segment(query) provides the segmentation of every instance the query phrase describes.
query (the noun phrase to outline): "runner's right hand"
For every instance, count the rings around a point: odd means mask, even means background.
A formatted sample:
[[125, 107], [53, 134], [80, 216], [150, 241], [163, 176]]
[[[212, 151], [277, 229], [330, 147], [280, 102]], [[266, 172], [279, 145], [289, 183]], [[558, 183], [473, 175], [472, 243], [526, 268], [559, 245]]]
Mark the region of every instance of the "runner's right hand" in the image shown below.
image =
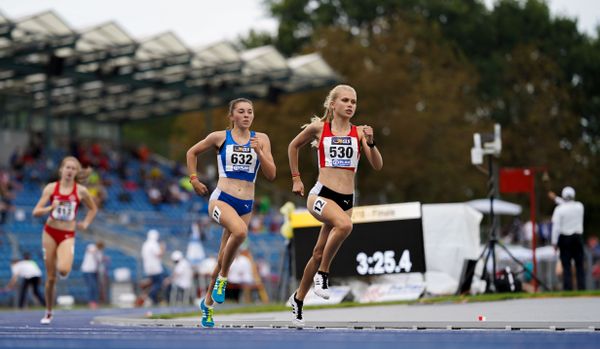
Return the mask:
[[208, 194], [208, 188], [203, 183], [198, 180], [195, 180], [191, 182], [195, 192], [199, 195], [204, 196]]
[[292, 192], [295, 194], [302, 196], [304, 196], [304, 186], [302, 180], [299, 178], [301, 177], [294, 177], [293, 180], [293, 185]]

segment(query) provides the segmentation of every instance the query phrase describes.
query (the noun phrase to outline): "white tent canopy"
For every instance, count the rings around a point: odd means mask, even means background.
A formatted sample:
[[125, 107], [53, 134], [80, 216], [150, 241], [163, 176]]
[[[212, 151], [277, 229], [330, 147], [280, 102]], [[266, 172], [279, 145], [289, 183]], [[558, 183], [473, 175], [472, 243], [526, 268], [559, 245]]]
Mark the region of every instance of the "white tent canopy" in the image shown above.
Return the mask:
[[[477, 259], [480, 253], [480, 225], [483, 215], [464, 203], [448, 203], [444, 204], [422, 204], [423, 220], [423, 234], [427, 273], [445, 273], [455, 281], [448, 287], [448, 291], [439, 293], [455, 293], [465, 259]], [[433, 285], [437, 281], [431, 280], [432, 275], [427, 275], [427, 289], [431, 294], [433, 289], [439, 289], [441, 285]], [[439, 281], [439, 275], [435, 279]]]
[[[522, 211], [522, 207], [520, 205], [498, 199], [494, 199], [493, 204], [494, 214], [503, 215], [511, 215], [513, 216], [520, 215]], [[490, 198], [484, 199], [478, 199], [465, 202], [468, 205], [472, 207], [482, 213], [486, 214], [490, 214]]]

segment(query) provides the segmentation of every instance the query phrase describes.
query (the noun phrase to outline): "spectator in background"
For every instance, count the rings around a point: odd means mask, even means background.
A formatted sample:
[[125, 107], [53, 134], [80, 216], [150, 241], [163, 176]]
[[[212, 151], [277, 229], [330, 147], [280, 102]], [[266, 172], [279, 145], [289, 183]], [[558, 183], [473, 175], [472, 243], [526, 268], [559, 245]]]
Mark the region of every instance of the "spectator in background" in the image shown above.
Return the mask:
[[153, 206], [155, 210], [159, 210], [160, 209], [160, 205], [163, 201], [163, 196], [160, 189], [156, 186], [151, 184], [148, 188], [147, 191], [148, 198], [150, 202]]
[[88, 180], [88, 184], [87, 186], [91, 196], [94, 201], [99, 208], [102, 208], [107, 197], [107, 192], [103, 185], [101, 177], [97, 171], [92, 171]]
[[161, 260], [165, 250], [164, 244], [159, 243], [159, 231], [152, 229], [147, 232], [147, 238], [142, 247], [141, 253], [143, 265], [143, 269], [146, 276], [150, 278], [151, 282], [150, 287], [149, 296], [155, 305], [159, 303], [160, 299], [160, 292], [162, 287], [163, 277], [163, 268]]
[[159, 182], [164, 180], [165, 176], [162, 170], [159, 165], [156, 161], [152, 161], [151, 167], [149, 172], [148, 174], [148, 178], [150, 181]]
[[231, 265], [229, 273], [229, 279], [231, 292], [227, 295], [238, 302], [248, 303], [250, 300], [250, 294], [252, 286], [255, 284], [253, 270], [254, 267], [250, 258], [248, 258], [246, 248], [241, 248]]
[[158, 165], [153, 161], [147, 176], [145, 184], [147, 194], [151, 204], [153, 205], [156, 210], [160, 209], [160, 203], [166, 202], [166, 198], [167, 190], [166, 185], [162, 171]]
[[539, 230], [536, 236], [540, 238], [537, 242], [537, 246], [542, 246], [549, 245], [551, 241], [552, 231], [552, 224], [551, 217], [547, 215], [544, 215], [538, 224]]
[[202, 261], [202, 260], [206, 258], [206, 254], [202, 242], [203, 236], [207, 233], [205, 231], [208, 227], [209, 222], [205, 219], [197, 222], [192, 223], [191, 230], [190, 239], [187, 246], [186, 257], [189, 262], [194, 266], [198, 266]]
[[16, 147], [10, 157], [10, 166], [12, 170], [15, 175], [15, 177], [18, 181], [22, 181], [24, 177], [24, 167], [25, 165], [22, 151], [20, 147]]
[[271, 202], [268, 196], [261, 196], [257, 202], [256, 204], [258, 213], [264, 215], [268, 214], [270, 212], [271, 206]]
[[40, 286], [42, 273], [36, 262], [30, 259], [30, 253], [24, 252], [22, 260], [13, 260], [11, 266], [12, 277], [11, 278], [5, 289], [9, 290], [12, 289], [17, 282], [19, 278], [23, 279], [20, 286], [18, 304], [19, 308], [23, 308], [27, 297], [27, 290], [31, 287], [34, 295], [42, 306], [46, 305], [43, 297], [40, 291]]
[[3, 225], [6, 223], [6, 219], [8, 214], [8, 208], [4, 202], [3, 202], [0, 197], [0, 247], [3, 243], [4, 239], [4, 229]]
[[99, 264], [98, 265], [98, 277], [99, 295], [99, 299], [100, 303], [108, 304], [109, 284], [109, 277], [108, 273], [110, 261], [109, 257], [104, 253], [105, 245], [103, 241], [97, 241], [96, 244]]
[[592, 234], [587, 240], [587, 247], [590, 254], [591, 259], [591, 263], [592, 289], [598, 289], [600, 286], [600, 242], [598, 237]]
[[98, 249], [96, 245], [91, 243], [86, 246], [86, 249], [81, 266], [81, 271], [88, 290], [88, 304], [91, 309], [96, 309], [99, 301], [99, 273], [98, 273], [100, 261], [100, 257], [98, 253]]
[[187, 172], [185, 165], [182, 164], [178, 162], [174, 162], [172, 167], [171, 168], [171, 177], [175, 178], [179, 178], [183, 176], [186, 176], [186, 170]]
[[40, 158], [42, 154], [42, 150], [44, 142], [44, 138], [42, 132], [34, 132], [30, 134], [29, 142], [27, 148], [25, 157], [33, 161], [34, 161]]
[[587, 247], [591, 255], [593, 264], [594, 263], [600, 260], [600, 241], [598, 237], [593, 235], [587, 238]]
[[166, 198], [168, 203], [177, 204], [188, 201], [190, 197], [190, 194], [181, 190], [178, 182], [174, 179], [169, 181], [167, 188], [167, 193]]
[[7, 217], [9, 212], [13, 210], [13, 205], [12, 203], [15, 197], [14, 191], [15, 187], [14, 183], [11, 180], [8, 171], [0, 170], [0, 225], [6, 223]]
[[533, 263], [532, 261], [528, 261], [524, 263], [523, 272], [522, 270], [521, 284], [522, 290], [528, 293], [535, 293], [536, 289], [536, 286], [534, 282], [533, 275]]
[[262, 234], [264, 231], [263, 219], [262, 215], [254, 215], [250, 221], [249, 226], [249, 233], [252, 234]]
[[258, 272], [263, 281], [269, 281], [269, 280], [271, 276], [271, 267], [270, 263], [266, 260], [264, 256], [260, 255], [256, 258], [255, 262], [257, 266]]
[[126, 203], [132, 201], [132, 195], [139, 187], [138, 182], [130, 178], [136, 177], [133, 170], [126, 165], [130, 157], [122, 154], [120, 158], [117, 159], [117, 171], [118, 175], [121, 180], [121, 191], [118, 195], [118, 201]]
[[141, 144], [138, 148], [136, 154], [140, 161], [144, 163], [148, 161], [150, 156], [150, 151], [146, 145], [145, 144]]
[[171, 255], [171, 259], [174, 264], [173, 270], [169, 280], [171, 286], [170, 299], [171, 301], [187, 303], [193, 286], [193, 270], [189, 262], [184, 257], [182, 251], [176, 250]]
[[552, 243], [556, 250], [560, 249], [560, 259], [563, 271], [563, 290], [573, 290], [572, 280], [571, 259], [575, 264], [577, 283], [578, 290], [585, 290], [585, 278], [583, 262], [584, 257], [583, 230], [584, 207], [582, 203], [575, 200], [575, 190], [571, 187], [567, 186], [562, 191], [562, 198], [564, 202], [555, 207], [552, 217], [553, 228], [552, 229]]
[[260, 265], [256, 262], [247, 246], [241, 246], [238, 256], [234, 260], [230, 272], [231, 277], [232, 289], [239, 291], [233, 295], [238, 301], [238, 302], [249, 303], [253, 301], [253, 296], [252, 291], [256, 290], [258, 296], [263, 303], [268, 303], [269, 301], [268, 295], [263, 280], [263, 272], [267, 278], [270, 273], [270, 267], [267, 265]]
[[[0, 234], [4, 233], [2, 225], [3, 226], [7, 221], [8, 213], [10, 210], [10, 206], [7, 205], [2, 196], [0, 196]], [[0, 244], [2, 244], [2, 242], [0, 239]]]
[[98, 143], [93, 143], [90, 148], [91, 159], [92, 165], [96, 168], [102, 169], [102, 170], [106, 171], [110, 169], [110, 163], [109, 158], [105, 152], [103, 151], [102, 146]]
[[284, 219], [283, 215], [273, 213], [273, 214], [270, 215], [271, 219], [269, 223], [268, 232], [274, 234], [280, 234], [280, 230], [284, 222]]
[[[531, 248], [533, 239], [533, 225], [530, 219], [523, 224], [521, 231], [522, 235], [523, 233], [521, 240], [523, 246], [529, 248]], [[539, 245], [539, 225], [536, 223], [535, 225], [536, 239], [537, 244]]]
[[89, 147], [86, 145], [80, 143], [78, 149], [77, 153], [77, 157], [81, 163], [83, 167], [90, 167], [92, 166], [92, 162], [90, 156]]

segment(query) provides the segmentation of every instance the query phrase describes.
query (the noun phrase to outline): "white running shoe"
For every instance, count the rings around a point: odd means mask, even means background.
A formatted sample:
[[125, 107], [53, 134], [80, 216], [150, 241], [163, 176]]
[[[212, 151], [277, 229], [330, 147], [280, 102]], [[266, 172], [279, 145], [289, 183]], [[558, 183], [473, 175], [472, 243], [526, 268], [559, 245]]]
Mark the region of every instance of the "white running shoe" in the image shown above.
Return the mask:
[[51, 313], [46, 313], [44, 317], [40, 320], [40, 324], [47, 325], [51, 323], [53, 317]]
[[318, 295], [320, 297], [326, 300], [330, 298], [330, 295], [328, 283], [328, 274], [323, 274], [317, 273], [314, 277], [314, 293]]
[[295, 297], [296, 293], [293, 293], [288, 300], [288, 304], [292, 307], [293, 318], [292, 319], [293, 324], [297, 326], [302, 326], [304, 325], [304, 321], [302, 313], [303, 304], [301, 303], [296, 302]]

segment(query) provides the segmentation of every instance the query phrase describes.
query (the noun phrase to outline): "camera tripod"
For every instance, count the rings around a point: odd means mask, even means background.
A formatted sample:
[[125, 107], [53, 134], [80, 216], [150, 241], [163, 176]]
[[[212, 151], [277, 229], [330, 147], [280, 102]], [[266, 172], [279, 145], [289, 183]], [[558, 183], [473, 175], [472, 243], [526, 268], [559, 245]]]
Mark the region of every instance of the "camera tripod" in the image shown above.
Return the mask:
[[[490, 228], [489, 239], [485, 247], [476, 261], [483, 260], [484, 264], [481, 279], [487, 282], [487, 289], [491, 292], [497, 292], [496, 285], [497, 280], [498, 280], [496, 272], [496, 254], [495, 249], [497, 245], [501, 247], [513, 261], [517, 263], [522, 268], [522, 272], [528, 272], [536, 282], [546, 290], [550, 289], [532, 272], [527, 269], [524, 264], [513, 255], [505, 245], [498, 241], [497, 232], [497, 218], [494, 212], [494, 201], [496, 193], [497, 183], [497, 178], [495, 174], [492, 155], [486, 155], [488, 162], [488, 195], [490, 202]], [[491, 258], [492, 270], [492, 274], [490, 277], [487, 267]]]

